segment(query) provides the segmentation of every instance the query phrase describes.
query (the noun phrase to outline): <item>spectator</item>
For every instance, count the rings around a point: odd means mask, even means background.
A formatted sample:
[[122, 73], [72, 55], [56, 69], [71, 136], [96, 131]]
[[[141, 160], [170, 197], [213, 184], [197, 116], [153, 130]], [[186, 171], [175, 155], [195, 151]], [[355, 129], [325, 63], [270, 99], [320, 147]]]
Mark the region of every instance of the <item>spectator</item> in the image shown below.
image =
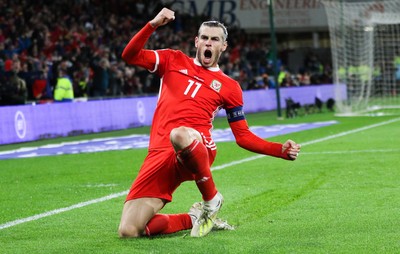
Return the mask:
[[108, 60], [104, 57], [100, 59], [98, 63], [94, 62], [92, 63], [93, 77], [92, 89], [93, 89], [92, 95], [95, 97], [101, 97], [106, 96], [109, 88], [109, 80], [110, 76], [109, 73], [109, 69], [110, 65]]
[[280, 71], [279, 71], [277, 80], [279, 85], [281, 85], [281, 83], [282, 83], [284, 79], [286, 74], [286, 70], [285, 70], [284, 66], [281, 66], [280, 69]]
[[67, 74], [66, 64], [64, 61], [60, 66], [59, 71], [59, 75], [54, 93], [54, 101], [59, 102], [69, 102], [73, 101], [74, 98], [74, 94], [72, 82], [70, 78]]
[[125, 72], [125, 80], [123, 88], [123, 91], [124, 95], [128, 95], [129, 96], [137, 94], [142, 94], [143, 92], [143, 86], [140, 81], [139, 77], [134, 75], [135, 73], [135, 69], [131, 67], [126, 67]]
[[32, 91], [34, 99], [40, 102], [41, 101], [48, 101], [52, 100], [53, 96], [52, 97], [51, 81], [49, 76], [50, 72], [50, 68], [48, 65], [44, 64], [41, 71], [38, 74], [38, 78], [34, 79], [33, 84]]
[[5, 73], [0, 82], [0, 105], [14, 105], [25, 104], [27, 99], [27, 93], [26, 82], [21, 78], [18, 75], [21, 69], [21, 64], [19, 60], [14, 60], [11, 65], [11, 69]]
[[87, 63], [83, 63], [78, 66], [77, 70], [73, 73], [74, 77], [73, 83], [74, 97], [78, 98], [80, 97], [84, 97], [82, 98], [88, 97], [88, 91], [90, 75], [90, 69]]
[[18, 56], [18, 54], [17, 53], [13, 53], [11, 58], [9, 57], [8, 56], [4, 62], [4, 71], [7, 72], [12, 71], [12, 68], [13, 62], [19, 61]]
[[303, 72], [300, 72], [297, 76], [298, 81], [300, 86], [307, 86], [311, 84], [310, 73], [307, 71]]
[[122, 96], [123, 94], [123, 89], [122, 91], [124, 84], [124, 77], [123, 72], [116, 63], [111, 64], [110, 81], [109, 95], [112, 96]]
[[264, 77], [260, 76], [256, 76], [250, 83], [248, 88], [246, 89], [251, 90], [267, 89], [268, 87], [268, 83], [265, 83], [265, 81]]
[[284, 74], [284, 76], [282, 80], [281, 81], [280, 86], [283, 87], [290, 87], [295, 86], [295, 83], [290, 72], [289, 71], [285, 71]]
[[34, 73], [33, 72], [27, 62], [20, 61], [21, 65], [20, 72], [19, 70], [18, 76], [25, 81], [27, 92], [27, 98], [31, 98], [32, 96], [32, 87], [34, 79], [33, 78]]
[[266, 86], [265, 88], [267, 89], [271, 89], [275, 88], [275, 83], [272, 77], [271, 77], [266, 73], [265, 73], [262, 75], [263, 81]]

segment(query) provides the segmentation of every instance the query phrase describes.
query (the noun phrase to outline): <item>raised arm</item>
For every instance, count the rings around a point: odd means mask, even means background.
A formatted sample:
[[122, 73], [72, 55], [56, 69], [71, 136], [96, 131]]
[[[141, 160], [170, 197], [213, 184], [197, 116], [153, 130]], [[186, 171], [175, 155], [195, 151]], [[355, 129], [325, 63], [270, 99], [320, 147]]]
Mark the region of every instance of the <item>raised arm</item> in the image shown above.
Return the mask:
[[156, 16], [156, 17], [149, 22], [152, 27], [157, 28], [157, 27], [165, 25], [175, 19], [174, 11], [171, 10], [167, 8], [163, 8]]
[[137, 33], [133, 37], [129, 42], [125, 48], [122, 53], [122, 59], [127, 63], [133, 65], [138, 65], [150, 70], [152, 69], [156, 61], [154, 53], [149, 53], [148, 50], [144, 50], [144, 47], [151, 35], [156, 29], [157, 27], [162, 26], [174, 20], [175, 19], [174, 12], [166, 8], [164, 8]]

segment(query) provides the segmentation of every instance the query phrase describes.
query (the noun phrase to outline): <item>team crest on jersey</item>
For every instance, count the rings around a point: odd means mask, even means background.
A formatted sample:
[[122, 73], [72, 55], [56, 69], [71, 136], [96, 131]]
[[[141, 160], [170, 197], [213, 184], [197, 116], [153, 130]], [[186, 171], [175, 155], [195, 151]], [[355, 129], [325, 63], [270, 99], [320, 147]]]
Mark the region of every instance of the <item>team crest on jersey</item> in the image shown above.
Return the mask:
[[213, 80], [211, 83], [210, 87], [216, 91], [219, 92], [222, 86], [222, 83], [216, 80]]

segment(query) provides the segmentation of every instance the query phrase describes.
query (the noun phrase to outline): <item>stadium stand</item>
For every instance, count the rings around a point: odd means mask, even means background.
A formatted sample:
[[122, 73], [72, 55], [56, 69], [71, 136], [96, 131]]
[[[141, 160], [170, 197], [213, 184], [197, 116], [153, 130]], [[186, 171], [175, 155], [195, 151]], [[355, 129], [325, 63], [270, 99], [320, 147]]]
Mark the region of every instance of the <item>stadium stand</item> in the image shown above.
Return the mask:
[[[59, 66], [67, 66], [68, 75], [73, 84], [75, 97], [92, 99], [107, 98], [115, 98], [157, 93], [159, 88], [159, 78], [143, 69], [126, 65], [120, 58], [121, 52], [134, 32], [142, 27], [145, 21], [149, 20], [151, 10], [161, 8], [160, 1], [149, 0], [145, 1], [112, 0], [108, 1], [92, 0], [78, 0], [74, 1], [64, 0], [40, 0], [36, 1], [8, 0], [0, 2], [0, 76], [4, 78], [9, 71], [13, 61], [20, 60], [22, 68], [18, 76], [25, 81], [27, 89], [27, 101], [34, 101], [38, 103], [46, 103], [52, 101], [58, 74]], [[220, 66], [223, 71], [239, 81], [243, 90], [258, 89], [269, 89], [275, 87], [268, 45], [262, 42], [257, 35], [249, 34], [237, 27], [229, 27], [228, 50], [221, 59]], [[149, 41], [149, 48], [176, 48], [194, 56], [193, 39], [196, 35], [198, 23], [206, 17], [190, 17], [186, 15], [180, 15], [175, 22], [157, 31]], [[301, 70], [291, 70], [285, 69], [283, 86], [301, 86], [331, 82], [331, 67], [323, 64], [311, 53]], [[3, 80], [0, 89], [0, 96], [7, 92], [2, 90], [6, 81]], [[285, 66], [285, 60], [281, 59], [280, 63]], [[193, 31], [188, 33], [182, 31]]]

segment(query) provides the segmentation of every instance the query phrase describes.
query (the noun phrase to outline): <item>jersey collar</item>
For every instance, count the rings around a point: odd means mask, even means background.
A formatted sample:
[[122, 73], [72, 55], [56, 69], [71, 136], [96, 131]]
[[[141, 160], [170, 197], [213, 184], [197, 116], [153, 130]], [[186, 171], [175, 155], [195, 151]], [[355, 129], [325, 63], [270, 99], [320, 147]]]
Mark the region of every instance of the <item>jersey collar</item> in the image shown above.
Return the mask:
[[[217, 67], [210, 67], [205, 69], [207, 69], [213, 72], [216, 72], [220, 70], [219, 65], [215, 66]], [[203, 66], [201, 64], [197, 59], [198, 58], [194, 58], [194, 63], [199, 66]]]

